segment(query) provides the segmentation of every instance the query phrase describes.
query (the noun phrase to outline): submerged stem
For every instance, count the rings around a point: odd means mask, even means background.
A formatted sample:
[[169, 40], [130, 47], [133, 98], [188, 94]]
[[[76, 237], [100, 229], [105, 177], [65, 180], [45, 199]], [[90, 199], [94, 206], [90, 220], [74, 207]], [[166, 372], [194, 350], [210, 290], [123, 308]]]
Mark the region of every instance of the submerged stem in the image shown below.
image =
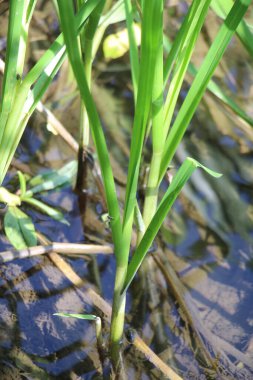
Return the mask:
[[111, 357], [113, 366], [116, 373], [118, 372], [120, 365], [120, 346], [123, 334], [124, 326], [125, 313], [126, 295], [125, 291], [122, 295], [122, 291], [124, 284], [125, 280], [127, 271], [127, 265], [123, 266], [118, 266], [116, 270], [114, 293], [112, 312], [111, 331], [110, 337], [110, 341]]

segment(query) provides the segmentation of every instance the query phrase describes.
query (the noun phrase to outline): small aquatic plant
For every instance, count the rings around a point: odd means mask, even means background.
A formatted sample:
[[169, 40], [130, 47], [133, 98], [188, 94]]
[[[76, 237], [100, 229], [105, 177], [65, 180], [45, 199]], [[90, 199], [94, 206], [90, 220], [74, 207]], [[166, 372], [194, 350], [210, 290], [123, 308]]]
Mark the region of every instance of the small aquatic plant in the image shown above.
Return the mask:
[[[57, 7], [63, 34], [58, 37], [51, 47], [29, 72], [23, 77], [25, 51], [28, 27], [36, 1], [25, 1], [11, 0], [10, 5], [10, 17], [0, 120], [0, 185], [4, 178], [28, 120], [42, 96], [60, 67], [67, 53], [83, 101], [80, 138], [80, 152], [87, 146], [90, 128], [101, 169], [105, 191], [116, 262], [116, 268], [110, 338], [112, 360], [116, 369], [119, 363], [120, 342], [123, 334], [125, 312], [126, 292], [143, 261], [164, 220], [183, 187], [196, 168], [200, 168], [216, 178], [221, 175], [202, 165], [193, 158], [186, 158], [176, 173], [160, 202], [158, 196], [160, 187], [169, 166], [199, 104], [207, 87], [218, 94], [239, 115], [252, 124], [252, 120], [235, 104], [210, 82], [211, 78], [234, 34], [239, 26], [238, 33], [246, 48], [251, 49], [247, 36], [250, 32], [241, 21], [251, 2], [250, 0], [221, 1], [217, 0], [212, 2], [212, 6], [224, 19], [219, 31], [210, 48], [200, 68], [196, 71], [190, 62], [200, 32], [211, 4], [211, 0], [193, 0], [182, 24], [170, 48], [163, 31], [163, 18], [164, 4], [163, 0], [123, 0], [118, 1], [113, 5], [111, 0], [76, 0], [76, 13], [72, 1], [57, 0]], [[115, 17], [122, 21], [122, 9], [127, 24], [134, 104], [134, 118], [132, 132], [125, 201], [124, 206], [119, 203], [107, 144], [103, 129], [91, 91], [91, 68], [94, 54], [105, 29]], [[151, 141], [152, 150], [143, 206], [138, 202], [138, 188], [144, 148], [147, 141]], [[195, 77], [179, 111], [174, 113], [185, 76], [189, 68]], [[141, 45], [137, 46], [134, 21], [141, 25]], [[131, 248], [131, 239], [135, 223], [138, 233], [136, 246]], [[103, 16], [104, 6], [108, 12]]]
[[[106, 140], [94, 101], [90, 92], [86, 73], [84, 69], [79, 44], [78, 30], [72, 2], [58, 0], [60, 20], [68, 55], [88, 117], [101, 168], [105, 189], [117, 267], [116, 271], [111, 329], [111, 355], [116, 368], [119, 360], [119, 344], [123, 333], [126, 292], [170, 209], [184, 185], [196, 168], [200, 167], [210, 174], [217, 177], [220, 175], [204, 167], [192, 158], [187, 158], [175, 175], [162, 200], [158, 203], [158, 193], [160, 185], [170, 163], [215, 70], [236, 29], [250, 4], [249, 0], [235, 1], [201, 66], [173, 123], [172, 118], [185, 75], [199, 34], [211, 2], [210, 0], [194, 0], [164, 62], [163, 37], [163, 14], [164, 4], [162, 0], [153, 0], [137, 2], [137, 10], [133, 9], [131, 0], [124, 0], [130, 48], [130, 57], [135, 106], [125, 202], [121, 216]], [[152, 152], [143, 210], [138, 203], [138, 182], [143, 149], [148, 135], [152, 142]], [[133, 253], [129, 263], [130, 246], [133, 227], [135, 210], [137, 210], [140, 226], [137, 245], [133, 249]], [[133, 23], [136, 12], [141, 22], [141, 38], [140, 55], [135, 39]], [[106, 1], [98, 1], [98, 8]]]
[[68, 223], [63, 214], [58, 210], [37, 199], [36, 196], [47, 191], [54, 190], [57, 188], [66, 184], [70, 185], [76, 173], [77, 162], [73, 161], [62, 167], [58, 172], [52, 171], [38, 175], [28, 180], [22, 172], [18, 171], [19, 184], [19, 188], [15, 194], [12, 193], [3, 187], [0, 187], [0, 202], [4, 205], [5, 209], [4, 222], [4, 230], [9, 240], [16, 249], [21, 249], [34, 246], [37, 244], [37, 237], [34, 224], [30, 216], [29, 216], [20, 208], [24, 204], [29, 205], [47, 215], [53, 219], [66, 224]]

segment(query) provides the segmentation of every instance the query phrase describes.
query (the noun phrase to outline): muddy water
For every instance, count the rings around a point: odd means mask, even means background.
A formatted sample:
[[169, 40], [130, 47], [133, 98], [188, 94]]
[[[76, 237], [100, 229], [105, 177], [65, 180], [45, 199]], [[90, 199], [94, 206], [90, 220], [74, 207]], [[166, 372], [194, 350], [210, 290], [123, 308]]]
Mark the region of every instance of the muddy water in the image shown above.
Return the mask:
[[[153, 256], [148, 258], [149, 275], [135, 282], [129, 291], [127, 311], [127, 326], [134, 327], [148, 345], [185, 380], [224, 379], [240, 379], [249, 380], [253, 378], [253, 220], [252, 196], [253, 170], [253, 131], [207, 93], [178, 151], [174, 164], [176, 169], [186, 156], [192, 156], [209, 167], [224, 174], [220, 180], [210, 179], [200, 171], [196, 172], [178, 200], [162, 229], [161, 238], [157, 240], [155, 252], [168, 274], [173, 267], [180, 279], [179, 299], [170, 282]], [[96, 308], [91, 306], [83, 295], [87, 288], [94, 289], [111, 303], [115, 263], [113, 257], [98, 255], [97, 261], [88, 258], [66, 256], [65, 260], [84, 281], [77, 291], [66, 272], [59, 269], [49, 256], [14, 261], [0, 266], [0, 379], [102, 379], [101, 366], [97, 352], [94, 326], [89, 322], [52, 316], [56, 311], [102, 313]], [[129, 76], [124, 62], [112, 64], [110, 70], [96, 62], [95, 70], [102, 70], [98, 77], [98, 86], [94, 87], [94, 94], [106, 128], [107, 137], [110, 141], [112, 161], [118, 185], [118, 196], [123, 199], [127, 156], [129, 152], [129, 130], [131, 126], [131, 99], [128, 92]], [[110, 243], [110, 234], [107, 226], [101, 219], [103, 208], [94, 178], [89, 171], [86, 212], [82, 215], [78, 198], [70, 186], [43, 195], [43, 199], [64, 211], [70, 226], [53, 221], [34, 210], [24, 209], [32, 217], [37, 229], [51, 241]], [[48, 168], [58, 168], [75, 156], [67, 144], [47, 130], [45, 119], [38, 115], [31, 120], [16, 155], [17, 163], [33, 174]], [[216, 73], [216, 80], [220, 85], [229, 87], [235, 99], [252, 116], [252, 98], [253, 92], [252, 61], [234, 41], [233, 51], [225, 56], [224, 64]], [[72, 132], [77, 136], [78, 104], [69, 81], [69, 70], [64, 66], [59, 77], [45, 98], [47, 104]], [[125, 342], [126, 371], [129, 379], [162, 379], [162, 375], [139, 351]], [[14, 177], [14, 167], [5, 181], [14, 189], [17, 183]], [[10, 245], [1, 234], [0, 248], [5, 251]], [[208, 38], [203, 39], [200, 46], [201, 51], [206, 49], [204, 43]], [[108, 336], [108, 326], [105, 321], [105, 335]], [[197, 53], [194, 61], [198, 65]], [[189, 316], [184, 309], [186, 304]]]

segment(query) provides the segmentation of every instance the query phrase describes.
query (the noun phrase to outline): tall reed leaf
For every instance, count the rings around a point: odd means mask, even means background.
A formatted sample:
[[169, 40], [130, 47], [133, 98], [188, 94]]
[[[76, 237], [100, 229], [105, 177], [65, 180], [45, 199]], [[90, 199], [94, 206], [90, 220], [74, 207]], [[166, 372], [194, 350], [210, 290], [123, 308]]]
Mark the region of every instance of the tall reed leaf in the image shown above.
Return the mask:
[[142, 33], [140, 67], [136, 106], [133, 126], [128, 174], [124, 215], [124, 228], [127, 227], [128, 233], [131, 229], [134, 209], [136, 202], [136, 195], [139, 171], [143, 145], [148, 120], [151, 108], [152, 94], [155, 67], [156, 63], [156, 55], [159, 48], [160, 37], [163, 26], [163, 0], [143, 0]]
[[163, 197], [156, 212], [147, 228], [145, 233], [132, 258], [128, 267], [124, 288], [122, 292], [126, 291], [129, 286], [146, 255], [163, 222], [172, 206], [177, 198], [183, 187], [190, 177], [196, 168], [201, 168], [209, 174], [214, 177], [219, 177], [222, 175], [209, 169], [202, 165], [194, 159], [188, 157], [183, 163], [175, 176]]
[[174, 40], [171, 48], [164, 65], [164, 77], [165, 85], [170, 75], [174, 64], [181, 50], [184, 43], [188, 38], [192, 35], [194, 31], [196, 26], [196, 22], [198, 22], [201, 9], [202, 9], [202, 0], [194, 0], [191, 5], [177, 34]]
[[5, 130], [6, 122], [15, 98], [15, 94], [18, 87], [19, 87], [23, 71], [24, 57], [24, 52], [20, 49], [25, 47], [23, 45], [23, 40], [25, 37], [25, 32], [24, 27], [26, 15], [26, 8], [27, 2], [23, 1], [13, 0], [10, 4], [9, 20], [7, 41], [6, 62], [3, 83], [1, 104], [2, 103], [0, 119], [0, 144]]
[[[243, 44], [250, 55], [253, 57], [253, 35], [248, 26], [245, 20], [242, 20], [239, 24], [236, 31], [236, 34]], [[212, 2], [211, 6], [216, 13], [218, 15], [222, 18], [224, 19], [229, 12], [233, 5], [233, 1], [231, 0], [212, 0]]]
[[[18, 83], [15, 93], [15, 97], [6, 121], [6, 133], [3, 134], [0, 146], [0, 154], [1, 158], [0, 165], [0, 182], [1, 184], [20, 140], [29, 118], [34, 110], [38, 102], [41, 98], [59, 69], [66, 55], [63, 37], [61, 34], [37, 63], [28, 73], [22, 82], [17, 80], [16, 75], [14, 79], [16, 84]], [[85, 3], [76, 16], [75, 21], [78, 32], [90, 14], [101, 0], [91, 0]], [[31, 1], [26, 15], [30, 21], [32, 9], [35, 3]], [[0, 122], [0, 133], [4, 131], [4, 123]], [[5, 72], [8, 76], [8, 67], [6, 67]], [[26, 31], [29, 29], [27, 23], [25, 25]], [[34, 85], [33, 90], [29, 89]], [[21, 53], [24, 54], [25, 48]], [[10, 44], [13, 43], [11, 39]], [[9, 84], [10, 79], [7, 80]], [[5, 103], [4, 97], [3, 104]]]
[[[219, 99], [226, 105], [236, 114], [242, 119], [246, 122], [252, 127], [253, 127], [253, 118], [248, 115], [236, 102], [221, 89], [221, 87], [212, 80], [210, 80], [207, 87], [208, 90]], [[192, 76], [196, 76], [198, 71], [197, 70], [193, 64], [189, 64], [188, 71]]]
[[198, 37], [206, 16], [211, 0], [195, 0], [192, 4], [190, 11], [193, 15], [190, 24], [182, 42], [177, 57], [166, 100], [165, 105], [165, 118], [164, 122], [165, 126], [165, 135], [167, 136], [171, 121], [179, 94], [187, 69], [189, 63]]
[[229, 43], [237, 27], [248, 8], [251, 2], [250, 0], [236, 0], [231, 10], [223, 24], [207, 54], [202, 65], [199, 70], [188, 93], [184, 102], [179, 112], [172, 128], [166, 141], [164, 151], [160, 173], [160, 181], [161, 181], [174, 154], [195, 111], [213, 74], [223, 55], [225, 50]]
[[130, 56], [131, 70], [133, 87], [135, 100], [136, 100], [137, 96], [137, 89], [139, 73], [139, 63], [138, 48], [136, 43], [133, 25], [133, 12], [131, 0], [124, 0], [125, 6], [126, 21], [127, 25], [128, 32]]
[[74, 28], [70, 28], [69, 25], [75, 25], [74, 20], [75, 20], [73, 7], [73, 3], [63, 0], [58, 0], [58, 4], [60, 16], [61, 25], [68, 54], [69, 58], [80, 92], [83, 101], [87, 111], [91, 127], [93, 138], [96, 148], [100, 165], [105, 188], [107, 202], [109, 214], [111, 218], [111, 224], [113, 239], [115, 246], [115, 253], [117, 258], [121, 242], [121, 229], [120, 214], [117, 199], [114, 180], [105, 139], [102, 127], [96, 108], [95, 104], [89, 90], [78, 45], [77, 32]]
[[[149, 173], [145, 196], [143, 211], [143, 220], [144, 226], [148, 225], [156, 210], [157, 204], [159, 172], [163, 149], [163, 143], [165, 139], [164, 126], [164, 111], [163, 88], [164, 81], [163, 76], [163, 35], [162, 28], [160, 28], [158, 47], [156, 55], [152, 95], [151, 120], [150, 120], [152, 127], [152, 153]], [[142, 234], [141, 230], [137, 238], [140, 240]], [[136, 208], [138, 209], [138, 204], [136, 204]]]
[[[229, 96], [222, 90], [222, 88], [211, 79], [208, 84], [207, 89], [215, 96], [219, 99], [225, 104], [242, 119], [246, 122], [251, 126], [253, 127], [253, 119]], [[195, 77], [198, 71], [196, 67], [190, 62], [187, 70], [190, 75], [194, 77]], [[172, 45], [166, 36], [164, 34], [164, 47], [166, 52], [170, 52]]]

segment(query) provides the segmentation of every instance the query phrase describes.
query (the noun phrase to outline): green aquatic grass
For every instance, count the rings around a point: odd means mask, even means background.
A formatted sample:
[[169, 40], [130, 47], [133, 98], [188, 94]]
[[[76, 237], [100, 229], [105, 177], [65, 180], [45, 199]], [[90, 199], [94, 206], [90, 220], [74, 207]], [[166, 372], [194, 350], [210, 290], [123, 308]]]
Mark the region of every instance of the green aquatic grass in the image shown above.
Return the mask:
[[[74, 11], [72, 5], [62, 0], [58, 0], [60, 19], [69, 58], [84, 102], [87, 110], [104, 182], [114, 244], [117, 267], [116, 272], [111, 330], [111, 351], [114, 362], [118, 360], [118, 345], [123, 333], [125, 300], [125, 292], [135, 275], [168, 212], [185, 183], [197, 167], [201, 167], [212, 175], [219, 176], [192, 159], [187, 159], [178, 172], [159, 205], [157, 206], [159, 185], [191, 119], [222, 56], [250, 3], [248, 0], [236, 1], [222, 26], [207, 55], [195, 79], [171, 129], [170, 124], [186, 72], [198, 37], [210, 5], [210, 1], [194, 0], [171, 48], [168, 58], [163, 63], [163, 1], [157, 0], [150, 1], [144, 0], [140, 3], [142, 37], [139, 55], [133, 34], [134, 12], [130, 1], [124, 1], [130, 46], [130, 57], [135, 103], [135, 107], [125, 201], [122, 222], [117, 201], [113, 176], [110, 165], [108, 150], [100, 121], [87, 82], [87, 76], [83, 67], [75, 30], [70, 28], [74, 19]], [[139, 176], [145, 138], [151, 130], [152, 152], [150, 171], [144, 205], [144, 209], [140, 210], [137, 199]], [[135, 209], [142, 223], [141, 231], [133, 257], [128, 265], [131, 238]], [[164, 85], [169, 77], [171, 79], [164, 103]]]
[[51, 218], [65, 224], [70, 225], [64, 217], [63, 213], [42, 201], [35, 198], [39, 193], [44, 193], [56, 189], [65, 185], [70, 185], [77, 171], [77, 164], [75, 160], [62, 167], [59, 171], [51, 171], [41, 175], [35, 176], [32, 180], [27, 182], [27, 177], [20, 171], [17, 172], [19, 180], [19, 190], [14, 194], [9, 191], [4, 187], [0, 187], [0, 202], [5, 204], [7, 210], [4, 217], [4, 229], [7, 237], [12, 245], [17, 249], [21, 249], [37, 245], [37, 236], [32, 219], [20, 208], [25, 204], [30, 206], [47, 215]]
[[[58, 71], [66, 56], [66, 50], [64, 44], [63, 36], [61, 34], [48, 50], [28, 73], [23, 79], [24, 64], [24, 60], [26, 48], [28, 28], [36, 2], [12, 0], [10, 8], [10, 17], [8, 29], [6, 60], [1, 101], [0, 124], [0, 185], [2, 183], [23, 133], [28, 121], [34, 110]], [[75, 21], [76, 28], [78, 33], [94, 9], [100, 2], [100, 0], [90, 0], [87, 4], [85, 3], [76, 16]]]
[[[103, 177], [111, 225], [117, 265], [115, 283], [111, 329], [111, 352], [114, 363], [118, 363], [119, 342], [122, 336], [124, 323], [125, 293], [149, 249], [162, 223], [185, 183], [197, 167], [201, 167], [210, 174], [217, 177], [217, 173], [211, 171], [192, 159], [187, 159], [182, 165], [158, 206], [157, 202], [159, 185], [193, 115], [224, 52], [250, 4], [248, 0], [237, 0], [226, 18], [204, 61], [195, 78], [192, 85], [171, 129], [170, 125], [182, 84], [198, 37], [210, 5], [210, 1], [194, 0], [179, 31], [164, 66], [163, 57], [163, 0], [141, 1], [142, 34], [140, 56], [133, 35], [133, 10], [130, 1], [124, 0], [130, 46], [130, 59], [135, 101], [135, 107], [125, 201], [122, 222], [121, 222], [113, 175], [110, 165], [109, 154], [101, 124], [87, 82], [87, 75], [82, 65], [76, 30], [68, 26], [74, 25], [74, 12], [72, 4], [62, 0], [58, 0], [60, 19], [68, 54], [88, 115]], [[138, 205], [137, 194], [140, 167], [145, 138], [149, 132], [151, 123], [152, 154], [149, 178], [145, 197], [144, 208], [141, 213]], [[133, 257], [128, 265], [131, 238], [135, 209], [142, 222], [142, 228]], [[171, 79], [164, 103], [164, 84], [169, 77]]]
[[124, 0], [125, 12], [126, 17], [125, 15], [128, 30], [129, 42], [130, 63], [132, 79], [133, 89], [135, 99], [135, 101], [137, 97], [137, 93], [139, 74], [139, 62], [138, 47], [136, 43], [134, 31], [133, 26], [133, 9], [131, 0]]
[[112, 220], [111, 225], [113, 237], [116, 247], [115, 246], [116, 252], [115, 253], [118, 260], [119, 254], [121, 234], [119, 205], [117, 201], [115, 185], [112, 171], [107, 147], [102, 127], [96, 108], [95, 104], [89, 89], [85, 73], [78, 43], [78, 37], [75, 28], [69, 28], [69, 25], [74, 25], [74, 21], [75, 17], [72, 3], [59, 0], [58, 4], [61, 23], [62, 28], [70, 62], [79, 88], [82, 99], [86, 107], [92, 131], [93, 138], [96, 148], [100, 165], [105, 188], [108, 210]]
[[202, 165], [197, 161], [193, 159], [188, 157], [183, 163], [177, 172], [159, 204], [159, 205], [149, 224], [147, 226], [140, 243], [137, 248], [129, 264], [125, 281], [124, 287], [121, 293], [125, 292], [131, 283], [138, 269], [142, 263], [157, 234], [158, 234], [160, 228], [172, 206], [180, 193], [185, 184], [189, 179], [194, 171], [198, 168], [202, 169], [210, 175], [214, 177], [218, 178], [222, 175]]
[[[252, 33], [250, 28], [245, 20], [241, 20], [236, 30], [236, 34], [250, 55], [253, 57], [253, 33]], [[212, 0], [211, 6], [217, 15], [223, 19], [225, 19], [227, 15], [231, 9], [233, 5], [233, 1], [231, 0]]]
[[19, 88], [23, 71], [27, 36], [27, 32], [29, 21], [29, 16], [27, 22], [27, 7], [29, 3], [28, 1], [17, 1], [13, 0], [10, 5], [8, 34], [7, 39], [8, 43], [6, 53], [6, 60], [5, 73], [3, 81], [2, 94], [1, 108], [0, 121], [1, 125], [0, 132], [0, 143], [2, 143], [2, 139], [4, 135], [6, 122], [13, 106], [16, 92]]
[[242, 18], [251, 2], [250, 0], [236, 0], [232, 8], [221, 27], [204, 60], [185, 99], [183, 104], [178, 113], [178, 114], [166, 141], [164, 149], [160, 172], [160, 181], [161, 181], [165, 173], [188, 126], [206, 89], [209, 82], [226, 49]]
[[[56, 6], [59, 16], [62, 33], [32, 69], [23, 78], [24, 68], [24, 60], [28, 29], [36, 1], [24, 1], [12, 0], [11, 5], [7, 44], [6, 63], [3, 86], [0, 120], [0, 185], [4, 178], [29, 118], [67, 56], [71, 65], [83, 103], [80, 139], [80, 147], [88, 145], [88, 137], [90, 128], [97, 154], [103, 179], [115, 253], [116, 267], [110, 339], [112, 360], [116, 369], [119, 362], [119, 347], [123, 332], [126, 300], [126, 292], [153, 242], [164, 220], [183, 187], [196, 168], [200, 168], [216, 178], [220, 175], [203, 166], [192, 158], [186, 158], [159, 203], [158, 197], [160, 185], [189, 124], [207, 88], [218, 96], [246, 121], [247, 115], [210, 80], [234, 34], [236, 33], [250, 53], [252, 48], [251, 33], [243, 19], [251, 0], [239, 0], [222, 2], [218, 0], [212, 2], [213, 9], [225, 19], [198, 72], [191, 65], [190, 61], [207, 14], [211, 6], [211, 0], [193, 0], [182, 24], [170, 48], [168, 56], [164, 59], [165, 48], [163, 22], [164, 0], [138, 0], [136, 9], [130, 0], [121, 0], [116, 2], [100, 0], [76, 1], [76, 13], [72, 1], [58, 0]], [[124, 205], [119, 204], [110, 159], [110, 154], [101, 122], [91, 93], [92, 79], [92, 63], [102, 37], [108, 25], [125, 19], [128, 31], [130, 63], [134, 97], [134, 114], [127, 179], [126, 193]], [[55, 218], [63, 221], [62, 214], [33, 198], [34, 194], [64, 183], [70, 177], [64, 178], [64, 172], [57, 177], [34, 178], [27, 186], [25, 177], [19, 173], [21, 195], [18, 199], [40, 209]], [[143, 151], [147, 140], [152, 148], [143, 206], [138, 200], [138, 187], [140, 183], [140, 169], [144, 158]], [[195, 76], [184, 102], [175, 116], [175, 111], [187, 70]], [[142, 34], [140, 49], [136, 43], [133, 28], [133, 22], [140, 20]], [[131, 239], [135, 220], [138, 227], [138, 237], [136, 247], [131, 247]], [[9, 196], [13, 214], [19, 213], [17, 198]], [[57, 315], [77, 318], [76, 314], [61, 313]], [[20, 215], [7, 226], [18, 222], [20, 230]], [[130, 258], [131, 248], [135, 251]], [[25, 236], [30, 239], [27, 230]], [[70, 166], [70, 171], [77, 169]], [[2, 191], [4, 197], [9, 195]], [[175, 120], [171, 127], [173, 116]]]
[[59, 313], [55, 313], [52, 315], [66, 318], [72, 318], [86, 320], [90, 321], [94, 321], [95, 323], [96, 336], [97, 340], [98, 349], [101, 353], [103, 350], [103, 346], [102, 329], [102, 325], [101, 318], [95, 315], [91, 314], [86, 314], [68, 313], [61, 312]]

